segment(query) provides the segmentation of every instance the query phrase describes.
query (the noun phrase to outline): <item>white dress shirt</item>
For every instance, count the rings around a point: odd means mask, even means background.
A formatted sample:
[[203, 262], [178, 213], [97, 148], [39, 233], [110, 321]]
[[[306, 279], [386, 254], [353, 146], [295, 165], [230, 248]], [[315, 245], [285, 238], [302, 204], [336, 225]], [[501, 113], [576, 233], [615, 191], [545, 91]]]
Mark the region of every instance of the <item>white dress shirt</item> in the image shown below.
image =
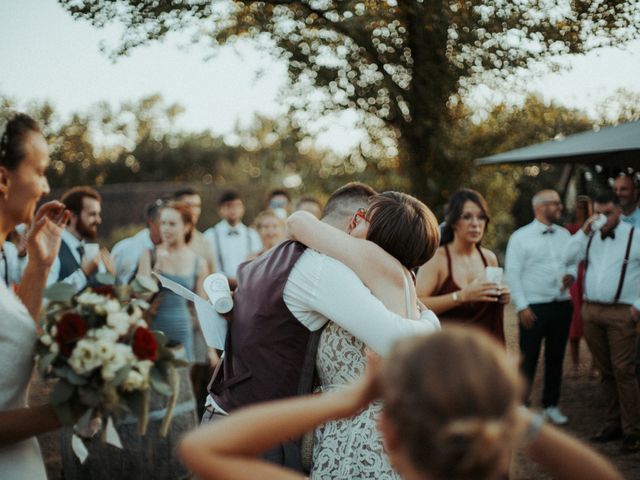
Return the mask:
[[636, 208], [631, 214], [627, 216], [623, 214], [622, 214], [620, 218], [621, 220], [622, 221], [626, 223], [631, 224], [631, 226], [640, 227], [640, 208]]
[[[614, 230], [615, 236], [614, 240], [608, 237], [603, 240], [600, 232], [595, 232], [589, 250], [588, 264], [586, 268], [584, 294], [585, 300], [594, 302], [610, 304], [614, 302], [621, 275], [622, 266], [632, 225], [621, 221]], [[623, 304], [628, 304], [640, 309], [640, 229], [636, 227], [632, 243], [623, 286], [618, 303]], [[566, 258], [575, 261], [584, 260], [589, 237], [580, 229], [572, 238], [566, 249]]]
[[[518, 312], [527, 308], [531, 304], [570, 300], [568, 289], [562, 288], [562, 277], [567, 274], [576, 277], [577, 266], [575, 262], [567, 262], [564, 256], [564, 250], [571, 237], [570, 231], [556, 224], [548, 226], [534, 219], [530, 224], [524, 226], [514, 232], [511, 236], [508, 243], [505, 261], [506, 278], [511, 291], [513, 302]], [[543, 233], [550, 229], [549, 233]]]
[[[80, 265], [81, 259], [78, 250], [79, 246], [84, 245], [84, 241], [78, 239], [67, 230], [65, 229], [62, 233], [62, 242], [66, 243], [75, 259]], [[67, 277], [59, 281], [69, 283], [75, 287], [76, 292], [80, 292], [87, 284], [87, 279], [81, 268], [79, 268]], [[61, 266], [59, 255], [55, 260], [51, 268], [47, 281], [47, 286], [57, 283], [60, 272]], [[101, 261], [98, 268], [98, 272], [104, 272], [107, 271]]]
[[237, 267], [251, 255], [254, 255], [262, 249], [262, 243], [258, 234], [255, 230], [241, 223], [233, 227], [225, 220], [221, 220], [219, 223], [205, 231], [204, 235], [215, 253], [217, 268], [229, 278], [236, 278]]
[[127, 284], [136, 270], [141, 256], [144, 251], [153, 250], [154, 245], [150, 237], [149, 229], [145, 228], [133, 236], [124, 239], [116, 243], [112, 249], [111, 254], [116, 270], [116, 284]]

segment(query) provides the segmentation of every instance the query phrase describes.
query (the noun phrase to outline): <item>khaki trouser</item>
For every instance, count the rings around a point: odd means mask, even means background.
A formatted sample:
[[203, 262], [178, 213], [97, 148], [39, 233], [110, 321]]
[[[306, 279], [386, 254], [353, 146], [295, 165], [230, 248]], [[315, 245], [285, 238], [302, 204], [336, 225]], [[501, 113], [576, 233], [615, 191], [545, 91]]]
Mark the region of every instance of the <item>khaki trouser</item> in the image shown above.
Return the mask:
[[606, 422], [607, 426], [617, 427], [621, 426], [625, 434], [640, 434], [640, 392], [635, 374], [636, 340], [637, 336], [635, 323], [631, 318], [629, 305], [617, 304], [612, 305], [584, 302], [581, 312], [584, 324], [584, 337], [592, 353], [596, 366], [602, 374], [602, 385], [607, 403]]

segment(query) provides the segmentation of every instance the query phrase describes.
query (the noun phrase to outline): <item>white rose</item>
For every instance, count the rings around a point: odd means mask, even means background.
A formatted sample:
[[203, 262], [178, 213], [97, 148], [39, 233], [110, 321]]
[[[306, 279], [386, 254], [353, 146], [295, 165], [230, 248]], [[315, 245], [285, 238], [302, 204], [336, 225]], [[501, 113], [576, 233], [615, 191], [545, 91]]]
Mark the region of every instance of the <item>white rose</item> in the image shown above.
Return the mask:
[[97, 354], [103, 362], [108, 361], [112, 359], [115, 353], [115, 346], [113, 342], [102, 340], [98, 340], [95, 342]]
[[49, 348], [50, 352], [55, 353], [59, 353], [59, 346], [57, 342], [53, 342]]
[[52, 337], [56, 337], [57, 335], [57, 326], [55, 325], [54, 324], [51, 328], [50, 333]]
[[132, 369], [129, 373], [126, 379], [123, 384], [123, 389], [126, 391], [145, 389], [147, 385], [146, 379], [142, 374], [137, 371]]
[[110, 363], [106, 363], [108, 364], [103, 364], [101, 371], [102, 378], [107, 381], [110, 381], [114, 379], [116, 374], [119, 369], [120, 368], [115, 368], [114, 364]]
[[92, 337], [96, 338], [97, 340], [102, 341], [114, 343], [118, 340], [118, 334], [113, 329], [106, 327], [90, 331]]
[[46, 334], [44, 334], [40, 339], [41, 343], [45, 345], [46, 346], [50, 346], [52, 343], [52, 339], [50, 335]]
[[121, 307], [120, 308], [120, 304], [117, 300], [113, 299], [109, 299], [104, 306], [105, 309], [107, 313], [115, 313], [120, 311]]
[[127, 333], [130, 327], [129, 318], [128, 314], [125, 312], [117, 312], [115, 313], [109, 313], [107, 316], [107, 324], [114, 329], [115, 332], [119, 335], [123, 335]]
[[90, 339], [82, 339], [77, 344], [73, 351], [69, 362], [76, 373], [82, 374], [90, 371], [96, 368], [102, 364], [102, 360], [98, 355], [98, 349], [95, 341]]
[[81, 294], [76, 298], [77, 302], [83, 305], [101, 305], [107, 301], [107, 297], [88, 291]]

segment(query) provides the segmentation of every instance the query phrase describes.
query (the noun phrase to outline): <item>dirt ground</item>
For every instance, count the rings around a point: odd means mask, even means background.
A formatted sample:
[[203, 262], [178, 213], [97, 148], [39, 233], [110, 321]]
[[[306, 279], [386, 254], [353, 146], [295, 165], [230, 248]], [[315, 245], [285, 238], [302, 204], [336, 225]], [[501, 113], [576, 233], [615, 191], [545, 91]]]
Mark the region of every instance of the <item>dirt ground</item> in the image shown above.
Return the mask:
[[[588, 437], [600, 429], [604, 420], [604, 402], [598, 387], [598, 380], [590, 379], [586, 372], [576, 379], [568, 375], [571, 371], [568, 354], [565, 359], [565, 372], [560, 407], [570, 420], [564, 429], [582, 440], [588, 441]], [[629, 480], [640, 479], [640, 453], [629, 455], [623, 455], [618, 452], [620, 442], [614, 442], [602, 445], [592, 445], [611, 460]], [[59, 433], [53, 432], [39, 437], [50, 480], [64, 479], [60, 459], [59, 449], [60, 439]], [[521, 455], [516, 455], [512, 467], [511, 480], [544, 480], [552, 478], [544, 473], [537, 465]], [[507, 338], [507, 346], [510, 351], [517, 352], [517, 330], [515, 314], [509, 307], [506, 313], [505, 329]], [[45, 404], [49, 387], [37, 379], [33, 383], [31, 395], [31, 405]], [[540, 364], [532, 396], [533, 408], [539, 408], [540, 390], [540, 378], [543, 370]], [[581, 347], [581, 371], [588, 372], [591, 360], [589, 353], [583, 340]]]

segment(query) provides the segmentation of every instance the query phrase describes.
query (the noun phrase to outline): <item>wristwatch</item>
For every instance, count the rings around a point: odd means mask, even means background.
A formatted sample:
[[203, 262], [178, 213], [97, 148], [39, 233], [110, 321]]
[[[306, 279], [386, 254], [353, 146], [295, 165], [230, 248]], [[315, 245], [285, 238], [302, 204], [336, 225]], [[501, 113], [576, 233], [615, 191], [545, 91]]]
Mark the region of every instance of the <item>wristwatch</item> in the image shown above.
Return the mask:
[[456, 291], [451, 294], [452, 298], [452, 300], [456, 303], [460, 302], [459, 301], [459, 296], [457, 291]]

